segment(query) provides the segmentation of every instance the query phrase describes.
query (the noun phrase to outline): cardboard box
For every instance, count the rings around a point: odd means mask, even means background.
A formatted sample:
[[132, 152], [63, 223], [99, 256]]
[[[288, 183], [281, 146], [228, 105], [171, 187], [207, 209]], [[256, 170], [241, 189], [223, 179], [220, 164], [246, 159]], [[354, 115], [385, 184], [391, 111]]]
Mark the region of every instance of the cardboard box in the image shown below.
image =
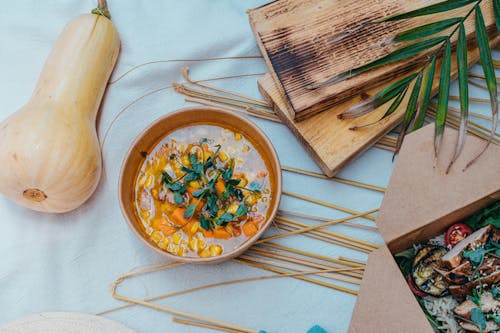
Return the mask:
[[466, 164], [483, 146], [485, 142], [473, 136], [468, 136], [463, 152], [448, 175], [444, 173], [454, 150], [457, 131], [446, 127], [442, 150], [438, 162], [435, 167], [433, 147], [433, 136], [434, 126], [431, 124], [407, 136], [399, 155], [377, 219], [378, 228], [387, 246], [371, 253], [367, 265], [349, 329], [350, 333], [382, 332], [387, 333], [433, 333], [434, 331], [408, 286], [393, 256], [417, 243], [425, 241], [446, 231], [449, 226], [488, 205], [500, 199], [500, 147], [492, 144], [476, 163], [464, 172], [462, 170]]

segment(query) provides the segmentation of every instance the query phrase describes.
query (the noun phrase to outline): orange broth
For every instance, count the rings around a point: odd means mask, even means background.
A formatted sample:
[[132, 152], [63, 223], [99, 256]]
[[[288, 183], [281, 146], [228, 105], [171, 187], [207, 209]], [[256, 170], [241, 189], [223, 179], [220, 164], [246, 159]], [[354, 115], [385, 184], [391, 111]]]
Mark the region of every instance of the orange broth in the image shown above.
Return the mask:
[[199, 124], [178, 129], [161, 140], [145, 159], [137, 175], [135, 191], [135, 207], [145, 232], [153, 243], [161, 249], [177, 256], [208, 258], [218, 256], [239, 246], [258, 232], [267, 219], [272, 197], [269, 170], [264, 159], [254, 145], [241, 133], [215, 125]]

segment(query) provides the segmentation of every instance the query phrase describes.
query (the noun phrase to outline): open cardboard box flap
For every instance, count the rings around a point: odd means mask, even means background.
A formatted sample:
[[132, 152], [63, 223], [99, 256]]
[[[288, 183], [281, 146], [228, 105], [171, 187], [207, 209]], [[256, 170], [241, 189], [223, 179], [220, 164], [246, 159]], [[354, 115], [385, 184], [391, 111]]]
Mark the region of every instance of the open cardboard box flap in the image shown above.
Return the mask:
[[464, 167], [484, 146], [485, 142], [473, 136], [468, 136], [463, 152], [447, 175], [446, 169], [454, 151], [457, 131], [446, 127], [438, 162], [434, 161], [433, 125], [429, 125], [407, 136], [400, 152], [377, 219], [378, 228], [387, 246], [371, 253], [368, 262], [350, 326], [349, 333], [378, 332], [432, 333], [433, 330], [403, 277], [392, 255], [408, 248], [415, 244], [433, 237], [445, 231], [449, 225], [469, 215], [499, 198], [500, 184], [500, 148], [492, 144], [480, 158], [464, 172]]

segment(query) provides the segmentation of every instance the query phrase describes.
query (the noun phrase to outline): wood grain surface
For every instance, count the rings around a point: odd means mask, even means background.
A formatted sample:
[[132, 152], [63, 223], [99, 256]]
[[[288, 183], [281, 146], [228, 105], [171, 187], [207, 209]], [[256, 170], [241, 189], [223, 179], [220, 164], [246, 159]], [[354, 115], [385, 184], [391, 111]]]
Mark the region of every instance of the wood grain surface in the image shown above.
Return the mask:
[[[279, 0], [249, 11], [249, 19], [259, 45], [278, 90], [286, 98], [283, 102], [291, 112], [292, 119], [301, 120], [350, 100], [356, 95], [397, 77], [422, 63], [432, 48], [418, 56], [379, 68], [348, 79], [330, 86], [309, 90], [308, 85], [322, 82], [330, 78], [378, 59], [405, 44], [388, 43], [397, 33], [413, 27], [446, 18], [462, 16], [471, 9], [471, 5], [448, 12], [400, 21], [381, 23], [373, 22], [386, 16], [408, 11], [442, 1], [440, 0], [374, 0], [368, 1], [332, 0]], [[496, 30], [493, 17], [491, 0], [486, 0], [481, 4], [489, 34]], [[468, 39], [474, 39], [474, 23], [473, 15], [465, 23]], [[450, 34], [449, 29], [440, 34]]]
[[[272, 103], [275, 111], [309, 152], [313, 158], [326, 175], [332, 177], [346, 165], [375, 143], [383, 136], [389, 132], [402, 121], [407, 101], [402, 102], [398, 109], [390, 116], [371, 126], [354, 131], [349, 129], [354, 126], [370, 123], [380, 118], [385, 112], [391, 103], [387, 103], [370, 113], [355, 119], [338, 120], [337, 115], [351, 106], [362, 101], [359, 95], [338, 105], [331, 107], [325, 111], [300, 122], [295, 121], [293, 116], [294, 112], [286, 102], [272, 76], [268, 73], [258, 80], [259, 89], [268, 102]], [[474, 44], [469, 44], [468, 61], [469, 65], [476, 63], [479, 59], [478, 51]], [[456, 56], [453, 52], [451, 71], [453, 77], [457, 76]], [[437, 93], [438, 83], [438, 74], [433, 84], [433, 95]], [[490, 40], [490, 45], [497, 45], [500, 40], [498, 36]], [[373, 88], [365, 92], [369, 95], [376, 93], [381, 88]], [[436, 74], [440, 69], [440, 62], [437, 63]], [[408, 99], [408, 94], [404, 99]]]

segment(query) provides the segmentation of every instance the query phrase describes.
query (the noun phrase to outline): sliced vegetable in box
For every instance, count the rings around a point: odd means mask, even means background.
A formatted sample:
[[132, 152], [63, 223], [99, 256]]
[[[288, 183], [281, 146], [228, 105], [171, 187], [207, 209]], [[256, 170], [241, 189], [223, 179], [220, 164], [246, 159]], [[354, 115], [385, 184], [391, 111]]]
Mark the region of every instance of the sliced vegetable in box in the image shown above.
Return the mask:
[[500, 332], [500, 202], [496, 202], [471, 216], [463, 221], [459, 221], [448, 228], [446, 232], [424, 243], [416, 244], [411, 248], [396, 255], [395, 258], [411, 289], [436, 332], [450, 333], [461, 332], [479, 332], [483, 333]]

